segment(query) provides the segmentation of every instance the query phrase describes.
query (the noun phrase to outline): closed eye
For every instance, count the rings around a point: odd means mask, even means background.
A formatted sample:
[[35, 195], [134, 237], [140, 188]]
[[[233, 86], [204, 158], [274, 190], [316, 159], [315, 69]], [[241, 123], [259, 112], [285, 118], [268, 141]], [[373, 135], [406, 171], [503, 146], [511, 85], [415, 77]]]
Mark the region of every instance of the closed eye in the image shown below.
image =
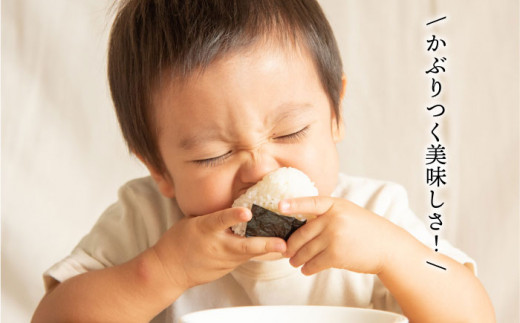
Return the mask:
[[286, 135], [280, 136], [273, 139], [278, 140], [279, 140], [291, 142], [296, 142], [301, 140], [307, 133], [309, 129], [309, 126], [307, 126], [302, 129], [296, 132]]
[[209, 167], [216, 166], [220, 165], [223, 162], [232, 154], [232, 151], [228, 151], [228, 152], [222, 155], [215, 157], [204, 159], [198, 160], [194, 160], [193, 162], [200, 165]]

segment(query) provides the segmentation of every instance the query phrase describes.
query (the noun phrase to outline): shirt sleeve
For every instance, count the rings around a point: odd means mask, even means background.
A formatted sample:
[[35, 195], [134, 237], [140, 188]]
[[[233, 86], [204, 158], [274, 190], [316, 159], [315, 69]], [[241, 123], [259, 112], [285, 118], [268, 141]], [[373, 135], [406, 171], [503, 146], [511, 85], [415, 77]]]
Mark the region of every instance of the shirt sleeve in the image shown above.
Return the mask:
[[47, 270], [43, 276], [46, 289], [48, 289], [54, 280], [61, 282], [72, 277], [89, 271], [101, 269], [124, 263], [135, 257], [156, 242], [160, 237], [172, 224], [175, 219], [175, 215], [180, 216], [174, 202], [161, 196], [151, 181], [147, 180], [137, 180], [127, 184], [120, 189], [118, 195], [118, 201], [112, 205], [103, 213], [89, 233], [84, 237], [74, 249], [71, 254]]

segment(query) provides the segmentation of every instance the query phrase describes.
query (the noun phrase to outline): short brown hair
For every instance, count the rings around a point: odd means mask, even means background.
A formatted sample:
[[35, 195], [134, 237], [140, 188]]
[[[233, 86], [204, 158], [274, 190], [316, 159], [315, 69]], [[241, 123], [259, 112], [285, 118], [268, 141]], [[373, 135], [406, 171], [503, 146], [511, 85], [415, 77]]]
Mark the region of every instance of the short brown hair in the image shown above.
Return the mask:
[[323, 87], [328, 96], [338, 120], [340, 115], [340, 94], [342, 86], [342, 63], [332, 30], [317, 1], [313, 0], [127, 0], [120, 7], [111, 30], [108, 55], [108, 76], [112, 98], [123, 135], [131, 151], [141, 156], [150, 165], [163, 174], [166, 170], [157, 143], [156, 133], [153, 126], [152, 99], [162, 73], [170, 70], [176, 78], [185, 79], [196, 69], [205, 68], [217, 58], [231, 51], [246, 47], [263, 38], [278, 37], [280, 41], [290, 40], [307, 49], [313, 59]]

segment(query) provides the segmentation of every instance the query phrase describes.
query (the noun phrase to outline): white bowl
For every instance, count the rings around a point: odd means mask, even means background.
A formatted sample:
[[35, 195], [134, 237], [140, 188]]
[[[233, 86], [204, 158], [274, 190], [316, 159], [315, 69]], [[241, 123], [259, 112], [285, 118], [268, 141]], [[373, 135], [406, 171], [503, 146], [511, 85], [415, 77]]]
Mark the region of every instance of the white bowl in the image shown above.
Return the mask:
[[404, 316], [390, 312], [376, 310], [346, 307], [332, 306], [247, 306], [243, 307], [234, 307], [214, 309], [195, 312], [184, 315], [181, 319], [181, 323], [272, 323], [380, 323], [407, 323], [408, 321]]

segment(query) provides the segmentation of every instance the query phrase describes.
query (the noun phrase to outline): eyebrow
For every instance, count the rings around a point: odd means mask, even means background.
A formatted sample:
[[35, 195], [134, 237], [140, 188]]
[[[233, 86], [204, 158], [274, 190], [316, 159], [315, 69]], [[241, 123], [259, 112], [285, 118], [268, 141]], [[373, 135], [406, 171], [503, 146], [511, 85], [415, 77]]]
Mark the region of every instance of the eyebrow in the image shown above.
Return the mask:
[[276, 109], [276, 111], [281, 111], [272, 121], [273, 125], [279, 123], [285, 119], [292, 118], [297, 118], [301, 116], [305, 113], [311, 111], [313, 107], [313, 105], [309, 103], [290, 102], [279, 105]]
[[[313, 109], [313, 105], [309, 103], [287, 102], [289, 103], [284, 103], [278, 106], [274, 111], [281, 111], [280, 113], [276, 114], [274, 118], [270, 118], [270, 116], [265, 120], [266, 124], [276, 124], [280, 123], [286, 119], [297, 119], [302, 116], [302, 114]], [[202, 143], [206, 143], [209, 141], [213, 141], [218, 140], [222, 138], [217, 131], [208, 131], [210, 132], [199, 133], [183, 138], [180, 142], [179, 146], [185, 150], [189, 150], [194, 148]]]
[[189, 150], [204, 142], [206, 142], [219, 139], [221, 137], [216, 133], [218, 132], [207, 132], [203, 133], [198, 133], [189, 137], [183, 138], [180, 143], [180, 147], [185, 150]]

